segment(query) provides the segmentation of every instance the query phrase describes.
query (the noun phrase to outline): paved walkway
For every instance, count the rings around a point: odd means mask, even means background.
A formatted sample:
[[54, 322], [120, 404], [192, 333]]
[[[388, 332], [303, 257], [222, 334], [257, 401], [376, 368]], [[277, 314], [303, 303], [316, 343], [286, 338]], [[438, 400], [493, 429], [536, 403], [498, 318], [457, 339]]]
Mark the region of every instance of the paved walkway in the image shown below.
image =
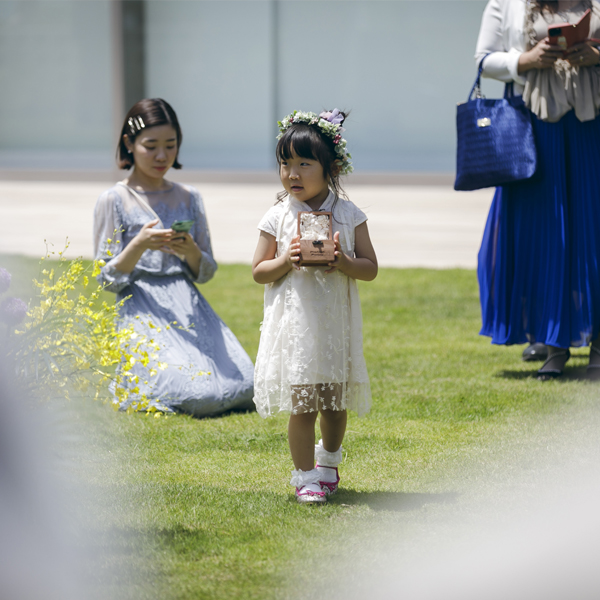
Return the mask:
[[[406, 267], [417, 266], [439, 268], [457, 267], [474, 268], [487, 213], [492, 196], [492, 190], [463, 193], [455, 192], [449, 186], [399, 185], [347, 185], [347, 191], [350, 198], [368, 214], [370, 232], [381, 266]], [[0, 253], [42, 256], [45, 252], [45, 239], [60, 251], [67, 236], [71, 243], [67, 256], [92, 257], [92, 215], [96, 197], [108, 187], [106, 183], [0, 181], [0, 211], [2, 216], [3, 232], [0, 238]], [[275, 200], [275, 194], [282, 188], [272, 183], [195, 183], [203, 195], [210, 225], [214, 252], [217, 261], [225, 263], [250, 263], [258, 235], [256, 224]]]

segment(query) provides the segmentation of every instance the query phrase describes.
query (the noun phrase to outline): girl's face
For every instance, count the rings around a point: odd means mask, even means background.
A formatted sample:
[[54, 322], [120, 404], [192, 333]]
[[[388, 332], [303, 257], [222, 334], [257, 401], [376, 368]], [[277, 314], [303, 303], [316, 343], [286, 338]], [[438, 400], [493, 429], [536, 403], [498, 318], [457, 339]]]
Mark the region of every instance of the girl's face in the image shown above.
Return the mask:
[[281, 159], [280, 170], [280, 177], [285, 190], [293, 197], [299, 201], [307, 203], [313, 208], [319, 208], [327, 197], [329, 192], [328, 185], [328, 179], [325, 178], [323, 167], [317, 160], [300, 157], [294, 153], [292, 148], [292, 155], [290, 159]]
[[173, 164], [176, 158], [178, 149], [176, 132], [172, 126], [166, 124], [145, 129], [140, 133], [132, 144], [127, 136], [124, 136], [126, 147], [132, 152], [134, 159], [134, 170], [139, 174], [151, 179], [162, 179]]

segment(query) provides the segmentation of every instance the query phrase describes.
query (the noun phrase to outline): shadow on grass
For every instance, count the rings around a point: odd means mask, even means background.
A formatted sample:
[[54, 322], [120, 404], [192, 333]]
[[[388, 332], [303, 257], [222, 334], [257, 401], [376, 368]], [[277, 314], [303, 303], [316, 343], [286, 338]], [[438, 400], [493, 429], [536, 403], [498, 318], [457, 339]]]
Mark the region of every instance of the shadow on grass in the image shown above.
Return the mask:
[[[586, 370], [589, 358], [589, 353], [575, 352], [572, 351], [570, 358], [561, 377], [557, 377], [557, 381], [592, 381], [595, 379], [589, 375]], [[527, 365], [530, 370], [525, 371], [518, 369], [510, 370], [506, 369], [497, 372], [494, 376], [498, 378], [502, 378], [515, 380], [536, 379], [538, 370], [545, 364], [541, 361], [528, 361]]]
[[457, 500], [458, 494], [454, 492], [436, 493], [377, 492], [361, 492], [345, 489], [347, 490], [341, 490], [334, 496], [329, 498], [329, 503], [337, 505], [366, 505], [374, 511], [382, 511], [405, 512], [420, 509], [429, 504], [454, 504]]
[[[587, 372], [585, 367], [578, 367], [574, 368], [567, 366], [562, 375], [550, 381], [564, 382], [581, 381], [597, 382], [600, 381], [598, 375], [594, 376], [590, 376]], [[503, 370], [496, 373], [494, 377], [516, 380], [537, 379], [537, 370], [528, 371], [514, 370]]]
[[243, 414], [250, 414], [256, 412], [256, 406], [253, 404], [243, 407], [234, 408], [215, 414], [199, 416], [175, 407], [173, 415], [182, 415], [191, 417], [197, 420], [216, 420], [230, 415]]

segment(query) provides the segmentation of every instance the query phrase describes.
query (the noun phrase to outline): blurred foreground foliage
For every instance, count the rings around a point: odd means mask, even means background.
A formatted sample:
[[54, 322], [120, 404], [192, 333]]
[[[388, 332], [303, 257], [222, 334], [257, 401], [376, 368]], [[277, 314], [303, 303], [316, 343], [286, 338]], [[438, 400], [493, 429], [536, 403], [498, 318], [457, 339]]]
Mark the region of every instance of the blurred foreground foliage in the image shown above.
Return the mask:
[[[149, 335], [141, 335], [133, 324], [119, 327], [119, 312], [126, 298], [114, 303], [101, 298], [105, 286], [94, 281], [105, 261], [84, 262], [80, 257], [69, 261], [59, 252], [59, 261], [49, 260], [50, 256], [43, 257], [39, 277], [32, 279], [35, 292], [28, 306], [21, 299], [17, 305], [13, 297], [12, 312], [6, 308], [3, 313], [6, 358], [12, 366], [21, 386], [33, 397], [44, 399], [63, 396], [84, 395], [111, 401], [116, 410], [122, 402], [132, 399], [128, 411], [145, 410], [160, 415], [155, 405], [149, 405], [149, 398], [140, 391], [140, 365], [146, 383], [167, 365], [159, 360], [160, 347], [151, 336], [152, 329], [157, 329], [150, 320], [138, 319], [142, 326], [147, 325]], [[11, 275], [3, 268], [3, 274], [10, 285]], [[131, 371], [137, 363], [136, 372]]]

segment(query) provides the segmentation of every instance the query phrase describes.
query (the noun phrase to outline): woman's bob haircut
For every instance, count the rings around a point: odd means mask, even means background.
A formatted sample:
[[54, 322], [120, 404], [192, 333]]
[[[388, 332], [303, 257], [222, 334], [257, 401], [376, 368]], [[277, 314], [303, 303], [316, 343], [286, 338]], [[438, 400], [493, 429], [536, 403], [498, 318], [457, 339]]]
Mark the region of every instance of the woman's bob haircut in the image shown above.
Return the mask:
[[119, 140], [116, 156], [119, 168], [129, 170], [134, 164], [134, 155], [129, 153], [124, 140], [125, 135], [132, 144], [139, 134], [149, 128], [162, 125], [170, 125], [175, 130], [177, 138], [177, 154], [172, 168], [179, 169], [183, 168], [178, 159], [178, 154], [182, 141], [182, 134], [177, 116], [171, 105], [161, 98], [139, 100], [130, 110], [125, 117]]

